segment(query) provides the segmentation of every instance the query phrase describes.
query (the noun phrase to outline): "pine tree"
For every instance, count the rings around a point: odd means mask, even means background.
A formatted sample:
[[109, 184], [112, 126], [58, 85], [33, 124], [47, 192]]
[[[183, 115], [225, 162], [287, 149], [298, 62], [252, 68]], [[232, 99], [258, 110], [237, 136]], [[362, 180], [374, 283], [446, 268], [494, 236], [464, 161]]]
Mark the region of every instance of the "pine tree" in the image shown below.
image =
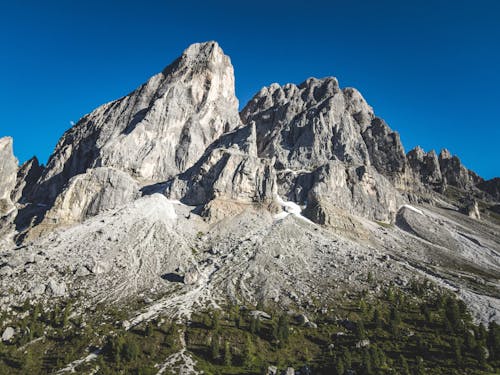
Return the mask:
[[284, 343], [288, 341], [289, 335], [289, 326], [288, 319], [287, 315], [284, 313], [279, 317], [278, 322], [278, 337], [279, 341]]
[[422, 358], [423, 357], [417, 357], [416, 360], [416, 364], [414, 374], [417, 375], [426, 375], [426, 371], [424, 366], [424, 362]]
[[245, 346], [243, 354], [243, 364], [246, 368], [250, 368], [252, 367], [255, 360], [255, 348], [253, 342], [252, 337], [250, 334], [246, 334], [246, 339]]
[[346, 369], [351, 369], [352, 365], [352, 357], [350, 352], [348, 349], [344, 348], [342, 355], [343, 362], [345, 366]]
[[411, 374], [408, 363], [406, 359], [403, 355], [400, 355], [399, 359], [401, 370], [401, 375], [411, 375]]
[[335, 366], [336, 374], [337, 375], [344, 375], [345, 371], [344, 363], [342, 359], [340, 357], [339, 360], [338, 358]]
[[491, 321], [488, 327], [488, 331], [487, 344], [489, 349], [490, 355], [492, 360], [500, 359], [500, 327], [495, 321]]
[[375, 308], [373, 315], [373, 323], [374, 323], [376, 328], [378, 329], [382, 328], [382, 323], [380, 311], [378, 308]]
[[362, 359], [361, 367], [363, 375], [369, 375], [373, 374], [373, 370], [372, 361], [370, 354], [368, 350], [364, 350], [363, 352]]
[[232, 364], [232, 357], [230, 345], [228, 340], [225, 342], [224, 355], [224, 365], [227, 366], [231, 366]]
[[215, 333], [212, 337], [211, 344], [211, 355], [213, 360], [215, 360], [219, 359], [220, 355], [220, 347], [219, 338]]
[[366, 339], [366, 333], [363, 321], [361, 319], [356, 325], [356, 336], [358, 340], [361, 340]]

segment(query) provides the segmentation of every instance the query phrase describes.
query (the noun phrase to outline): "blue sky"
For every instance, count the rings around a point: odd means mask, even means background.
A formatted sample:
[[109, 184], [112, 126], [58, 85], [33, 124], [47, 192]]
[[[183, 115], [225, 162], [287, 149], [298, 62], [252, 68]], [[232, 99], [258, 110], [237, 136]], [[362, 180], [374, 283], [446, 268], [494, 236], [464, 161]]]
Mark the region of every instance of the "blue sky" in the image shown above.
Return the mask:
[[217, 40], [232, 60], [235, 70], [237, 95], [242, 106], [263, 86], [272, 83], [302, 82], [308, 77], [337, 76], [341, 86], [352, 86], [359, 89], [378, 115], [400, 134], [407, 151], [419, 144], [426, 150], [446, 148], [460, 157], [465, 165], [487, 178], [500, 175], [500, 131], [498, 111], [500, 106], [500, 0], [433, 0], [405, 1], [396, 0], [304, 1], [191, 1], [127, 0], [107, 1], [25, 0], [0, 2], [0, 111], [0, 136], [13, 135], [16, 156], [23, 162], [34, 154], [45, 163], [62, 133], [81, 117], [103, 103], [125, 95], [168, 64], [193, 42]]

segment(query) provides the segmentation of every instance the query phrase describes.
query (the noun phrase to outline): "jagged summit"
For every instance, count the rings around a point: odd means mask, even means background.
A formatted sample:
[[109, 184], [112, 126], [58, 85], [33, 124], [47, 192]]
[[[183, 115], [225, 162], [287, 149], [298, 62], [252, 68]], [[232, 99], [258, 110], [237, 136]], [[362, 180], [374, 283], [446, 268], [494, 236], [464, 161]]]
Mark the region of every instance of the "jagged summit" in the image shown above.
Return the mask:
[[[328, 321], [342, 310], [324, 316], [323, 305], [337, 306], [337, 301], [349, 301], [349, 316], [364, 315], [353, 311], [350, 296], [361, 295], [371, 303], [382, 290], [399, 289], [412, 299], [414, 282], [432, 282], [437, 290], [448, 290], [464, 300], [477, 322], [500, 321], [500, 179], [484, 181], [447, 150], [425, 152], [420, 146], [406, 153], [398, 133], [379, 117], [356, 88], [341, 88], [336, 78], [310, 78], [299, 84], [273, 84], [260, 90], [239, 114], [231, 62], [216, 42], [192, 44], [171, 64], [128, 95], [93, 110], [62, 136], [45, 168], [34, 158], [19, 167], [12, 151], [12, 138], [0, 138], [0, 312], [24, 305], [29, 301], [50, 305], [69, 298], [78, 314], [93, 314], [103, 305], [118, 305], [127, 319], [106, 313], [112, 321], [113, 336], [151, 320], [189, 321], [193, 313], [226, 305], [261, 306], [303, 313]], [[192, 360], [184, 335], [179, 341], [180, 350], [162, 368]], [[66, 368], [91, 365], [91, 355]], [[107, 341], [100, 338], [92, 345], [99, 348]], [[21, 329], [8, 331], [23, 334]]]
[[230, 60], [215, 42], [192, 44], [181, 57], [127, 96], [102, 106], [85, 116], [60, 139], [40, 181], [37, 193], [52, 202], [71, 177], [95, 167], [115, 167], [143, 181], [160, 181], [173, 176], [191, 166], [207, 146], [223, 133], [239, 125], [238, 104], [234, 91], [234, 73]]

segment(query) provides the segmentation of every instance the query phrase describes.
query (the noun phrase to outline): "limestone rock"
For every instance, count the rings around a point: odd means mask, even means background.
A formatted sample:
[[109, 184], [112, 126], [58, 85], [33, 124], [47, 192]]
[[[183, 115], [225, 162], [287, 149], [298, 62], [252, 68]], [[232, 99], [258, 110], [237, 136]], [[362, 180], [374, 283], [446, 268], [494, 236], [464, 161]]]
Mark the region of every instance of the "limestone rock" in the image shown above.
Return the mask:
[[500, 178], [497, 177], [492, 179], [480, 182], [477, 186], [479, 189], [487, 193], [494, 199], [497, 201], [500, 201]]
[[467, 169], [461, 162], [457, 156], [452, 156], [448, 150], [444, 149], [439, 153], [439, 162], [444, 184], [451, 185], [465, 190], [469, 190], [483, 180], [480, 177], [472, 171]]
[[11, 199], [11, 194], [15, 186], [17, 173], [18, 163], [17, 159], [13, 156], [13, 140], [9, 137], [0, 138], [0, 217], [4, 216], [16, 209]]
[[237, 205], [247, 205], [256, 203], [269, 202], [273, 200], [276, 192], [276, 177], [273, 165], [274, 160], [259, 158], [256, 151], [256, 140], [255, 125], [251, 124], [224, 135], [210, 147], [195, 165], [183, 174], [170, 181], [166, 189], [166, 195], [174, 199], [181, 199], [185, 203], [191, 205], [205, 205], [212, 201], [220, 201], [233, 202]]
[[481, 215], [480, 214], [479, 208], [477, 200], [476, 200], [472, 198], [467, 198], [461, 208], [461, 212], [470, 217], [479, 220]]
[[200, 274], [196, 267], [191, 267], [185, 274], [183, 280], [185, 285], [193, 285], [197, 283], [200, 278]]
[[137, 198], [139, 193], [139, 186], [129, 175], [124, 172], [112, 168], [104, 167], [94, 169], [90, 169], [86, 173], [78, 175], [72, 178], [65, 189], [58, 197], [55, 202], [54, 207], [46, 214], [45, 223], [68, 224], [82, 221], [89, 217], [94, 216], [104, 211], [119, 207]]
[[144, 181], [153, 182], [164, 181], [192, 166], [209, 145], [223, 133], [239, 125], [238, 103], [234, 91], [234, 73], [230, 60], [215, 41], [192, 45], [174, 62], [127, 96], [104, 105], [85, 116], [60, 139], [37, 188], [38, 197], [50, 201], [55, 199], [69, 179], [79, 174], [85, 173], [87, 169], [103, 166], [116, 168]]
[[66, 285], [63, 281], [59, 283], [53, 279], [50, 279], [46, 287], [46, 293], [49, 293], [51, 296], [56, 297], [62, 297], [66, 295], [67, 291]]
[[430, 187], [438, 188], [443, 183], [443, 179], [438, 158], [434, 150], [427, 153], [425, 153], [423, 149], [417, 146], [407, 154], [408, 163], [413, 172], [417, 175], [421, 182]]
[[259, 156], [266, 157], [276, 157], [277, 169], [313, 169], [332, 160], [338, 160], [354, 164], [373, 165], [381, 172], [389, 174], [402, 171], [405, 165], [405, 154], [398, 135], [390, 130], [383, 120], [375, 117], [372, 109], [357, 90], [350, 88], [340, 89], [336, 78], [331, 77], [322, 79], [311, 78], [299, 85], [289, 84], [282, 86], [274, 84], [261, 90], [246, 106], [242, 112], [243, 123], [255, 122], [257, 129], [257, 141]]
[[2, 335], [2, 341], [9, 341], [14, 337], [15, 333], [15, 332], [14, 328], [10, 327], [6, 327]]
[[390, 182], [376, 171], [373, 167], [364, 166], [348, 167], [343, 163], [338, 161], [332, 161], [314, 172], [310, 188], [303, 188], [307, 192], [307, 201], [306, 216], [314, 218], [314, 207], [321, 206], [322, 202], [328, 202], [332, 205], [350, 214], [382, 221], [390, 221], [394, 218], [399, 206], [404, 200], [403, 198]]
[[15, 202], [25, 203], [25, 202], [30, 200], [34, 186], [42, 174], [44, 169], [44, 167], [40, 165], [38, 159], [34, 157], [24, 163], [18, 170], [17, 175], [16, 185], [14, 189], [11, 194], [12, 201]]

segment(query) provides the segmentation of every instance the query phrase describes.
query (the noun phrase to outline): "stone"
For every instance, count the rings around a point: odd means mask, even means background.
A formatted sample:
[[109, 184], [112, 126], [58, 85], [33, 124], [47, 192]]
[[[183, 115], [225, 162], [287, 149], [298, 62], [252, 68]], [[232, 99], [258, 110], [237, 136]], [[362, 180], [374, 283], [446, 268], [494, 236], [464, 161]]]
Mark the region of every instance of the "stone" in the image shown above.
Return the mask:
[[11, 198], [13, 202], [26, 203], [31, 201], [33, 189], [35, 187], [36, 183], [43, 173], [44, 167], [40, 165], [38, 160], [35, 156], [24, 163], [19, 169], [17, 173], [16, 185], [14, 189], [11, 194]]
[[464, 190], [471, 190], [474, 186], [483, 181], [480, 177], [472, 171], [468, 170], [461, 162], [457, 156], [453, 156], [448, 150], [444, 149], [439, 153], [439, 162], [444, 184], [451, 185]]
[[200, 278], [200, 274], [196, 267], [191, 267], [185, 274], [183, 280], [185, 285], [193, 285], [197, 283]]
[[272, 317], [270, 315], [263, 311], [258, 310], [254, 310], [249, 312], [249, 315], [254, 318], [262, 320], [270, 320]]
[[496, 177], [489, 180], [483, 181], [478, 184], [477, 187], [481, 190], [487, 193], [493, 199], [500, 202], [500, 178]]
[[[254, 123], [248, 126], [242, 127], [224, 135], [210, 147], [192, 168], [167, 183], [165, 194], [172, 199], [179, 199], [186, 204], [196, 206], [204, 205], [205, 209], [201, 212], [206, 216], [219, 216], [212, 211], [223, 205], [228, 215], [240, 213], [247, 205], [257, 204], [269, 204], [274, 200], [276, 193], [276, 176], [273, 166], [273, 160], [258, 157], [256, 149], [256, 133]], [[219, 202], [216, 208], [212, 202]]]
[[50, 279], [46, 287], [46, 293], [49, 293], [51, 296], [56, 297], [62, 297], [66, 295], [67, 291], [66, 285], [63, 281], [59, 283], [53, 279]]
[[390, 174], [404, 170], [405, 164], [405, 154], [398, 135], [389, 128], [382, 119], [376, 117], [372, 109], [358, 91], [352, 88], [341, 89], [336, 78], [329, 77], [322, 79], [310, 78], [299, 85], [289, 84], [282, 86], [273, 84], [260, 90], [242, 110], [241, 116], [244, 123], [256, 122], [257, 132], [257, 148], [260, 157], [276, 157], [277, 169], [310, 170], [333, 160], [339, 160], [343, 162], [373, 166], [382, 173]]
[[162, 182], [191, 167], [210, 144], [223, 133], [240, 125], [238, 105], [234, 90], [234, 74], [231, 62], [216, 42], [196, 43], [187, 48], [179, 58], [130, 94], [102, 106], [85, 116], [61, 137], [36, 188], [38, 198], [51, 203], [71, 178], [86, 172], [88, 168], [109, 167], [119, 169], [144, 182]]
[[13, 153], [13, 141], [11, 137], [0, 138], [0, 217], [6, 216], [16, 209], [11, 199], [11, 194], [15, 187], [16, 183], [18, 162]]
[[463, 205], [460, 210], [461, 212], [470, 217], [479, 220], [481, 217], [477, 200], [474, 199], [469, 197], [465, 201]]
[[269, 375], [277, 375], [278, 370], [276, 366], [268, 366], [266, 374]]
[[14, 337], [15, 333], [15, 332], [14, 328], [10, 327], [6, 327], [2, 335], [2, 341], [9, 341]]
[[113, 168], [101, 167], [100, 168], [90, 169], [86, 173], [75, 176], [69, 181], [68, 185], [58, 197], [50, 211], [46, 214], [45, 223], [67, 224], [83, 221], [88, 218], [96, 215], [105, 211], [117, 208], [135, 200], [139, 195], [139, 186], [134, 179], [124, 172]]
[[370, 344], [370, 340], [368, 339], [362, 339], [364, 340], [359, 340], [356, 344], [356, 348], [364, 348], [369, 346]]

